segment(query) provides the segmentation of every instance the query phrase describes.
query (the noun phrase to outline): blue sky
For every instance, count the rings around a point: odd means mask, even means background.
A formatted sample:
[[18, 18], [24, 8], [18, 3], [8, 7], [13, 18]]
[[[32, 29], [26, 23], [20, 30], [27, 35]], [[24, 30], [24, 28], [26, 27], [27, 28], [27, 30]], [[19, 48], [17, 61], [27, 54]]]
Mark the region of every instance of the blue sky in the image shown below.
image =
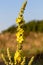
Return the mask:
[[[15, 21], [17, 17], [23, 2], [26, 0], [0, 0], [0, 32], [5, 29], [6, 29], [11, 26], [17, 23]], [[43, 0], [28, 0], [28, 1], [25, 12], [24, 13], [24, 18], [26, 21], [27, 22], [31, 20], [42, 20], [43, 18]]]

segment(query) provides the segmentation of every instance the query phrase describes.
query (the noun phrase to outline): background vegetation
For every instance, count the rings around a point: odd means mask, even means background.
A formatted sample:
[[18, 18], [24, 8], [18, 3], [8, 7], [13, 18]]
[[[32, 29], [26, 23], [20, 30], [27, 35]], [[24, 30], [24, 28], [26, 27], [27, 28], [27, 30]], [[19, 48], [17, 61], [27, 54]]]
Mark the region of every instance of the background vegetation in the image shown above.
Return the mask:
[[[24, 24], [23, 27], [26, 33], [33, 32], [43, 32], [43, 20], [38, 21], [40, 20], [35, 21], [37, 20], [33, 20], [29, 22]], [[6, 30], [2, 31], [2, 33], [8, 32], [13, 33], [17, 32], [16, 31], [17, 26], [15, 25], [14, 25], [10, 27]]]

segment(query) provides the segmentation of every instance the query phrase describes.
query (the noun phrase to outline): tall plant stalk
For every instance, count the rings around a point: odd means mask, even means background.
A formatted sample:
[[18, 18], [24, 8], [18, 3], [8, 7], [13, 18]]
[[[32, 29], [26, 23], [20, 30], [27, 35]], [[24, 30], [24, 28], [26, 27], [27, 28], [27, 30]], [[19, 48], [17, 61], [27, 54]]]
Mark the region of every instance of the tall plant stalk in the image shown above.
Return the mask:
[[19, 14], [17, 19], [16, 17], [16, 22], [18, 25], [17, 31], [16, 35], [18, 44], [17, 45], [17, 49], [14, 57], [15, 65], [18, 63], [22, 63], [21, 62], [23, 59], [22, 46], [22, 45], [24, 41], [24, 31], [22, 27], [23, 26], [25, 22], [23, 16], [24, 11], [27, 3], [27, 0], [23, 3], [23, 4], [21, 8]]

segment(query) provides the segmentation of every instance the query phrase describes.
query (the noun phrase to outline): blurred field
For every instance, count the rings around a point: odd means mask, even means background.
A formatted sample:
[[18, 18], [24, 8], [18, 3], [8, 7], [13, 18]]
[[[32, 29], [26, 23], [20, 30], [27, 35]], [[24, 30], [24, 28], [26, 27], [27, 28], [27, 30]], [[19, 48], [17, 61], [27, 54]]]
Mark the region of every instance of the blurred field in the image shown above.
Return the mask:
[[[31, 54], [31, 53], [34, 54], [38, 53], [43, 52], [43, 33], [34, 33], [30, 32], [28, 36], [25, 37], [25, 41], [23, 45], [23, 50], [26, 51]], [[16, 35], [14, 34], [8, 33], [4, 33], [6, 34], [0, 34], [0, 51], [4, 50], [5, 48], [5, 51], [7, 47], [11, 48], [11, 50], [14, 50], [15, 52], [17, 43], [16, 39]]]
[[[33, 32], [35, 33], [31, 32], [27, 35], [29, 36], [25, 36], [25, 42], [23, 43], [23, 47], [24, 55], [27, 57], [31, 57], [33, 55], [37, 56], [35, 55], [43, 53], [43, 33], [37, 33]], [[12, 50], [11, 51], [15, 52], [15, 51], [17, 47], [16, 46], [17, 44], [16, 37], [15, 33], [11, 34], [12, 33], [7, 33], [3, 34], [0, 34], [0, 56], [2, 52], [5, 53], [6, 52], [6, 48], [8, 47]], [[0, 57], [1, 59], [1, 55]], [[43, 60], [42, 59], [42, 61], [43, 61]]]

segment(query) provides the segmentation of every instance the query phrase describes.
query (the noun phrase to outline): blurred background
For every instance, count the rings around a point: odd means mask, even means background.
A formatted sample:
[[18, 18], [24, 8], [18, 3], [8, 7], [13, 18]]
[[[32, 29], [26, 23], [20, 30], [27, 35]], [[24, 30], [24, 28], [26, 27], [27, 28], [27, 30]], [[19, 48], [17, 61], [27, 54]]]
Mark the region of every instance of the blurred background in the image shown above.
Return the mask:
[[[34, 60], [33, 64], [38, 65], [43, 65], [43, 0], [31, 0], [33, 1], [29, 0], [28, 1], [23, 17], [24, 15], [25, 24], [23, 26], [24, 32], [25, 30], [24, 34], [25, 40], [23, 44], [23, 48], [24, 54], [26, 57], [31, 58], [31, 56], [35, 55], [33, 56], [35, 56], [35, 60]], [[18, 16], [18, 14], [20, 10], [21, 6], [24, 1], [22, 0], [18, 1], [20, 0], [3, 0], [5, 1], [1, 0], [0, 3], [0, 63], [2, 59], [1, 58], [1, 53], [2, 53], [6, 54], [6, 50], [8, 46], [9, 47], [12, 53], [12, 50], [14, 54], [16, 50], [17, 41], [16, 40], [16, 31], [17, 27], [16, 23], [16, 19]]]

